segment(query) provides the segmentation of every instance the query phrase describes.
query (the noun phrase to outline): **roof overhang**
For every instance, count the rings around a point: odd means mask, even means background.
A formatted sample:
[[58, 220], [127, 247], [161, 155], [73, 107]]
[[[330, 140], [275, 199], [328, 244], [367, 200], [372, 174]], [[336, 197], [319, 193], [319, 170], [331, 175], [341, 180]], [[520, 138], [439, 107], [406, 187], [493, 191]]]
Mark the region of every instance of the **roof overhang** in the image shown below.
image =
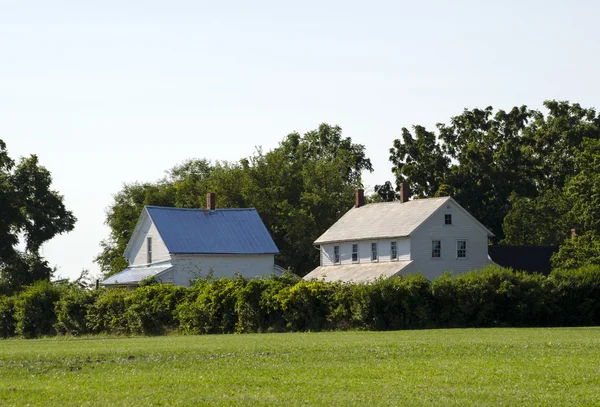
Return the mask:
[[410, 260], [399, 261], [364, 263], [357, 263], [341, 265], [321, 266], [318, 267], [302, 278], [305, 280], [310, 280], [314, 279], [329, 282], [333, 282], [337, 281], [342, 282], [362, 283], [375, 281], [380, 278], [389, 278], [401, 274], [402, 270], [413, 262]]

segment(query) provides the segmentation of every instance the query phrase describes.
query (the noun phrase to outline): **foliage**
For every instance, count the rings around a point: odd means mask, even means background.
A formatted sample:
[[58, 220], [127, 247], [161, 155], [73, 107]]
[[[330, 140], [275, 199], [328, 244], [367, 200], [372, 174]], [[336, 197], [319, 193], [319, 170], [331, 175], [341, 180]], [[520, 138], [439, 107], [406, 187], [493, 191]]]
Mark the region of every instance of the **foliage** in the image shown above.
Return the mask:
[[[22, 159], [17, 163], [9, 157], [5, 143], [0, 139], [0, 214], [0, 278], [6, 281], [12, 291], [19, 290], [21, 286], [28, 285], [40, 279], [49, 280], [52, 271], [38, 254], [41, 245], [55, 236], [72, 230], [76, 220], [72, 213], [65, 208], [62, 195], [51, 189], [52, 180], [50, 172], [39, 164], [38, 157], [34, 155]], [[26, 250], [23, 254], [17, 248], [20, 235], [24, 240]]]
[[576, 269], [571, 268], [567, 269], [556, 269], [551, 273], [550, 278], [554, 285], [553, 297], [556, 302], [557, 306], [561, 311], [557, 316], [559, 320], [554, 322], [557, 324], [571, 326], [595, 326], [600, 325], [600, 264], [589, 265]]
[[132, 333], [155, 334], [160, 334], [174, 330], [178, 327], [178, 321], [175, 320], [174, 315], [177, 306], [184, 296], [186, 291], [184, 287], [180, 287], [167, 284], [155, 284], [138, 288], [125, 298], [127, 329]]
[[352, 206], [354, 188], [361, 185], [361, 172], [373, 169], [362, 145], [353, 143], [349, 137], [343, 137], [341, 127], [322, 124], [319, 128], [304, 134], [291, 133], [273, 150], [265, 152], [258, 148], [255, 154], [236, 163], [212, 163], [206, 160], [190, 160], [168, 171], [165, 178], [155, 183], [137, 183], [124, 185], [123, 189], [115, 195], [113, 204], [108, 208], [106, 222], [110, 229], [110, 236], [101, 243], [102, 251], [96, 259], [106, 277], [127, 267], [122, 256], [144, 205], [158, 205], [180, 207], [205, 207], [204, 197], [207, 191], [217, 193], [217, 207], [255, 207], [281, 252], [276, 261], [286, 268], [291, 268], [299, 275], [304, 275], [318, 264], [318, 251], [314, 250], [312, 242]]
[[14, 314], [15, 314], [15, 297], [8, 297], [0, 295], [0, 338], [7, 338], [15, 335], [16, 323]]
[[69, 285], [62, 293], [59, 300], [55, 302], [54, 306], [57, 322], [53, 325], [58, 334], [67, 334], [76, 336], [91, 333], [87, 320], [90, 309], [98, 298], [99, 291], [95, 291], [87, 290], [76, 285]]
[[119, 288], [117, 289], [101, 289], [96, 299], [90, 306], [86, 318], [86, 327], [93, 333], [97, 333], [122, 334], [130, 332], [127, 322], [125, 299], [128, 294], [128, 290]]
[[45, 281], [39, 281], [27, 287], [16, 297], [15, 304], [15, 308], [16, 334], [28, 338], [32, 338], [49, 335], [54, 335], [56, 332], [54, 325], [57, 321], [54, 307], [54, 303], [59, 300], [61, 296], [60, 287]]
[[[550, 100], [544, 103], [546, 114], [523, 106], [494, 112], [493, 108], [465, 110], [462, 114], [451, 118], [448, 124], [437, 124], [437, 136], [421, 126], [414, 126], [414, 137], [407, 129], [403, 129], [402, 139], [395, 140], [390, 153], [390, 160], [393, 164], [397, 183], [408, 181], [413, 194], [419, 197], [451, 195], [477, 219], [490, 229], [502, 243], [519, 245], [536, 244], [560, 244], [572, 226], [573, 219], [587, 232], [591, 227], [587, 222], [598, 219], [596, 192], [598, 168], [597, 162], [600, 133], [600, 116], [592, 109], [583, 108], [578, 104]], [[571, 204], [580, 209], [571, 210]]]
[[216, 279], [211, 277], [200, 278], [189, 288], [163, 284], [153, 284], [132, 290], [120, 289], [87, 290], [73, 284], [61, 285], [39, 282], [14, 297], [0, 297], [0, 333], [4, 336], [20, 335], [29, 338], [57, 333], [73, 335], [96, 334], [163, 334], [177, 331], [186, 334], [201, 334], [341, 330], [388, 330], [457, 327], [524, 327], [528, 326], [593, 325], [600, 324], [600, 265], [590, 265], [575, 269], [557, 269], [549, 276], [518, 272], [492, 265], [480, 270], [454, 276], [447, 273], [430, 282], [419, 274], [378, 280], [364, 284], [299, 280], [289, 274], [279, 277], [247, 280], [241, 277]]
[[578, 235], [571, 239], [566, 240], [557, 253], [554, 254], [551, 259], [553, 269], [576, 269], [586, 265], [600, 265], [600, 237], [594, 232], [588, 232], [582, 235]]
[[448, 274], [443, 275], [432, 282], [431, 290], [434, 303], [434, 311], [436, 326], [460, 327], [523, 326], [544, 326], [552, 322], [550, 317], [554, 311], [551, 293], [552, 287], [547, 278], [539, 274], [529, 274], [521, 272], [516, 272], [496, 266], [489, 266], [478, 272], [471, 272], [453, 277]]

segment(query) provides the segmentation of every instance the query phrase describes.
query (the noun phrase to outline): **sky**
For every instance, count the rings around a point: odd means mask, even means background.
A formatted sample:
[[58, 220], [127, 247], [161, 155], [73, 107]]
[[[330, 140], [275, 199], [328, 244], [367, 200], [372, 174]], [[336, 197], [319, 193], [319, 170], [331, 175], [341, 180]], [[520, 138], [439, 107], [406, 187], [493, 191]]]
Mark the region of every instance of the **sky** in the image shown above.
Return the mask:
[[83, 268], [100, 273], [93, 259], [100, 252], [99, 242], [108, 236], [104, 212], [124, 183], [158, 180], [170, 168], [190, 158], [236, 161], [253, 154], [257, 147], [272, 149], [291, 131], [306, 132], [324, 122], [342, 127], [344, 135], [365, 146], [376, 170], [363, 176], [367, 187], [393, 179], [387, 153], [404, 126], [423, 125], [430, 128], [469, 108], [493, 106], [504, 110], [520, 104], [541, 110], [544, 99], [568, 100], [589, 107], [600, 107], [599, 2], [593, 1], [343, 1], [150, 1], [54, 1], [0, 0], [0, 134], [13, 158], [35, 154], [53, 175], [53, 185], [78, 219], [75, 229], [44, 244], [43, 254], [61, 277], [76, 278]]

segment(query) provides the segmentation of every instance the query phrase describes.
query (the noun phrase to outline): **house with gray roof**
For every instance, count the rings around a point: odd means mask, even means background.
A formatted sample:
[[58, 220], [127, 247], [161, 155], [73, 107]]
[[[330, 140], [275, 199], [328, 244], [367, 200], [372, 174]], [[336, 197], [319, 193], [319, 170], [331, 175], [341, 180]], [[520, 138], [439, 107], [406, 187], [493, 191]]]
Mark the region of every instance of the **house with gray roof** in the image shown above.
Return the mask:
[[313, 243], [320, 251], [320, 266], [305, 276], [305, 280], [316, 279], [328, 281], [363, 282], [400, 275], [419, 272], [431, 280], [446, 271], [456, 274], [480, 268], [490, 263], [488, 255], [488, 239], [494, 235], [451, 197], [443, 197], [409, 200], [408, 187], [401, 185], [400, 201], [365, 204], [363, 190], [356, 189], [355, 205]]
[[252, 208], [232, 209], [215, 209], [215, 194], [209, 193], [207, 197], [207, 208], [190, 209], [150, 206], [144, 207], [125, 251], [124, 256], [130, 266], [99, 283], [104, 286], [116, 286], [135, 287], [142, 280], [152, 277], [160, 282], [188, 286], [192, 280], [212, 272], [214, 277], [231, 277], [238, 273], [248, 278], [280, 274], [284, 270], [274, 264], [274, 257], [279, 251], [256, 210]]

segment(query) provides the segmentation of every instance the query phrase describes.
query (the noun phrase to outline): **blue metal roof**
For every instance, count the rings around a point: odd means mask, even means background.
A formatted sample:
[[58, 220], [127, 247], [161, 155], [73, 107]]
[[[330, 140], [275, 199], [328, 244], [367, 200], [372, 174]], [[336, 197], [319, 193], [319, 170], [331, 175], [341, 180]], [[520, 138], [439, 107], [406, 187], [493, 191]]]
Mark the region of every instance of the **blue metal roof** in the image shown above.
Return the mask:
[[218, 209], [211, 211], [203, 209], [190, 209], [149, 206], [146, 209], [170, 253], [201, 254], [279, 254], [278, 249], [255, 209]]
[[173, 266], [169, 263], [164, 264], [160, 264], [149, 266], [131, 266], [108, 278], [100, 283], [102, 285], [125, 285], [136, 284], [140, 281], [148, 277], [157, 275], [163, 272], [170, 270]]

